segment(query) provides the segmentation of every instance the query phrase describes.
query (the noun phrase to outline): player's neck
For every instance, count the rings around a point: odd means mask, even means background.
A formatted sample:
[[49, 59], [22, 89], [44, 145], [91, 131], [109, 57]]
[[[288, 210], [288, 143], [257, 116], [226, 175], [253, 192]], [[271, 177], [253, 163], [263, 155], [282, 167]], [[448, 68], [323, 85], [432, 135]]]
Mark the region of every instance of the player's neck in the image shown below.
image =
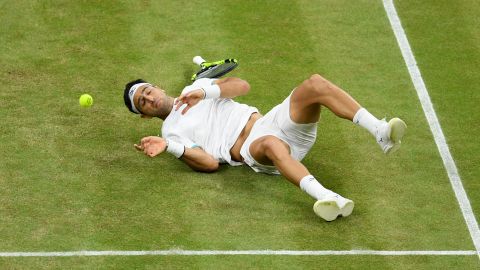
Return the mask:
[[168, 116], [172, 110], [173, 108], [174, 102], [174, 98], [169, 96], [168, 95], [165, 99], [165, 106], [162, 108], [164, 108], [160, 113], [158, 117], [162, 119], [163, 120], [165, 120]]

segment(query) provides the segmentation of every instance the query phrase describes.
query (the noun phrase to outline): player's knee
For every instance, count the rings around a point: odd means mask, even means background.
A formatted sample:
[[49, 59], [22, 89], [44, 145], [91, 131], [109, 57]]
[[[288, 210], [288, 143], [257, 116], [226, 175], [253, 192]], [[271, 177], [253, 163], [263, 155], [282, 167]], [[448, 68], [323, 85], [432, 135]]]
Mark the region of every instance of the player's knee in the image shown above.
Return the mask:
[[281, 140], [273, 136], [267, 136], [262, 143], [263, 148], [265, 152], [265, 155], [272, 161], [279, 160], [288, 156], [289, 156], [289, 151], [288, 149]]
[[318, 74], [313, 74], [307, 81], [308, 88], [312, 91], [316, 92], [317, 95], [321, 95], [323, 96], [330, 95], [334, 89], [333, 84], [329, 81], [320, 75]]
[[328, 81], [320, 75], [318, 74], [314, 74], [312, 75], [311, 75], [309, 79], [315, 82], [319, 82]]

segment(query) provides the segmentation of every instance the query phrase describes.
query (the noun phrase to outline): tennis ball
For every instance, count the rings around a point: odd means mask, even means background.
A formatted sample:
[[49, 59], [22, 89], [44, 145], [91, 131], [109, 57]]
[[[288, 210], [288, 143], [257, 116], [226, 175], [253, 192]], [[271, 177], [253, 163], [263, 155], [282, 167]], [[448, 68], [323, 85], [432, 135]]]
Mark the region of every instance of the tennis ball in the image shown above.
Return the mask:
[[79, 101], [80, 106], [87, 108], [88, 107], [92, 106], [93, 102], [93, 97], [88, 94], [84, 94], [80, 96]]

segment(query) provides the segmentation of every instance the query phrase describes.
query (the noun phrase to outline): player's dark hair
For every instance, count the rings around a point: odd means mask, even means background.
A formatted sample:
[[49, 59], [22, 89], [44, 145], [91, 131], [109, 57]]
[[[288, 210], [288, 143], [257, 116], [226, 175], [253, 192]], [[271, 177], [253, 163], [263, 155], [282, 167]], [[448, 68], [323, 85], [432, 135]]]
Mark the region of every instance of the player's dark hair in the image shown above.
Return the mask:
[[126, 84], [124, 91], [124, 102], [126, 106], [131, 112], [135, 113], [132, 108], [131, 102], [128, 94], [131, 87], [136, 84], [141, 83], [145, 83], [147, 82], [142, 79], [139, 79], [132, 81]]

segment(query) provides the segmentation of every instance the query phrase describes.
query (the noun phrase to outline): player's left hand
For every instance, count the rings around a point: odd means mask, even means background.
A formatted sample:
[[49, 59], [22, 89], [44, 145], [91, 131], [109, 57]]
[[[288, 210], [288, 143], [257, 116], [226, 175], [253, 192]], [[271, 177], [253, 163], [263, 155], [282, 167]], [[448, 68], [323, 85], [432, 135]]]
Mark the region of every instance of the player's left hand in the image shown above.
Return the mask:
[[194, 106], [199, 102], [204, 99], [205, 95], [205, 91], [202, 89], [195, 89], [197, 90], [190, 91], [186, 93], [182, 93], [176, 100], [174, 105], [176, 105], [175, 110], [178, 110], [183, 104], [187, 104], [187, 106], [182, 110], [182, 114], [185, 114], [190, 108]]
[[140, 145], [134, 144], [135, 148], [140, 151], [142, 151], [147, 155], [151, 157], [154, 157], [165, 151], [167, 146], [166, 140], [162, 138], [157, 136], [149, 136], [141, 139]]

